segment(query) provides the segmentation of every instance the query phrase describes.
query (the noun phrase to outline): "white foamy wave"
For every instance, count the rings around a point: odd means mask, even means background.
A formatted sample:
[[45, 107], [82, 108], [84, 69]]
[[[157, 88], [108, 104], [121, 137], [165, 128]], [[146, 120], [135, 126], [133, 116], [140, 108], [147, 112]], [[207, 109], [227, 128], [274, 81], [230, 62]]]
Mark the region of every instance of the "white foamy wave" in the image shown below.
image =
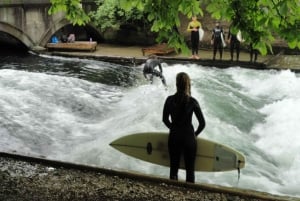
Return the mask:
[[[269, 104], [259, 111], [265, 115], [266, 115], [265, 122], [256, 125], [252, 132], [259, 136], [259, 138], [256, 143], [260, 148], [266, 150], [270, 154], [277, 157], [281, 160], [290, 160], [293, 155], [297, 154], [300, 147], [300, 137], [299, 133], [300, 127], [299, 120], [300, 122], [300, 109], [299, 105], [300, 103], [300, 99], [286, 99]], [[286, 157], [288, 154], [288, 158]]]
[[291, 194], [297, 195], [299, 190], [293, 187], [300, 185], [300, 177], [298, 173], [300, 164], [300, 137], [299, 133], [300, 127], [300, 78], [294, 73], [288, 70], [282, 71], [265, 71], [259, 74], [254, 71], [249, 70], [244, 74], [238, 75], [233, 72], [233, 76], [237, 82], [243, 86], [246, 93], [250, 96], [263, 98], [265, 103], [258, 111], [264, 116], [264, 120], [256, 124], [251, 131], [250, 134], [256, 138], [254, 145], [266, 154], [265, 158], [270, 157], [275, 161], [277, 168], [277, 177], [280, 181], [280, 185], [275, 186], [272, 190], [276, 189], [277, 193], [279, 192], [285, 194], [288, 192]]
[[[266, 97], [271, 98], [275, 100], [287, 97], [300, 97], [300, 78], [294, 73], [289, 70], [279, 71], [263, 71], [262, 70], [260, 74], [253, 70], [249, 70], [241, 69], [239, 71], [235, 70], [232, 71], [233, 77], [235, 81], [242, 85], [249, 95]], [[244, 71], [244, 73], [240, 73], [240, 71]]]
[[77, 58], [75, 57], [68, 57], [56, 56], [44, 54], [39, 54], [39, 57], [50, 59], [65, 61], [79, 61], [77, 62], [89, 61], [86, 59], [82, 59], [78, 57]]
[[264, 114], [266, 115], [265, 122], [257, 125], [253, 128], [252, 133], [253, 134], [258, 136], [258, 140], [255, 142], [256, 146], [263, 150], [275, 160], [277, 161], [279, 171], [278, 172], [278, 178], [280, 178], [283, 184], [277, 188], [279, 192], [284, 193], [288, 190], [289, 192], [293, 192], [293, 194], [297, 194], [298, 190], [293, 187], [295, 186], [299, 186], [300, 182], [299, 170], [300, 164], [300, 151], [300, 137], [299, 133], [300, 127], [299, 120], [300, 122], [300, 99], [293, 99], [289, 98], [269, 104], [260, 110]]
[[1, 112], [0, 120], [2, 127], [6, 129], [0, 131], [3, 138], [14, 139], [11, 144], [7, 144], [7, 141], [1, 141], [1, 146], [11, 150], [31, 150], [30, 153], [46, 155], [68, 152], [75, 141], [86, 140], [97, 134], [95, 130], [95, 125], [108, 115], [109, 111], [112, 109], [111, 104], [119, 101], [122, 97], [122, 93], [117, 87], [111, 87], [93, 83], [75, 78], [66, 77], [12, 70], [1, 70], [0, 83], [0, 114]]
[[[162, 110], [164, 102], [167, 96], [176, 93], [176, 76], [178, 72], [187, 72], [192, 80], [192, 94], [199, 102], [207, 122], [206, 128], [200, 137], [207, 138], [230, 146], [244, 153], [246, 157], [246, 167], [241, 170], [241, 177], [238, 187], [289, 195], [300, 196], [298, 189], [300, 182], [297, 173], [300, 165], [299, 146], [300, 139], [297, 135], [300, 112], [298, 108], [299, 102], [299, 77], [290, 71], [259, 71], [233, 68], [224, 70], [203, 67], [192, 64], [168, 66], [164, 63], [164, 73], [168, 86], [166, 91], [160, 79], [155, 76], [153, 84], [149, 84], [141, 74], [136, 76], [137, 84], [126, 88], [90, 82], [75, 78], [11, 70], [0, 70], [0, 139], [0, 147], [6, 150], [16, 150], [31, 154], [44, 155], [48, 158], [54, 158], [67, 161], [135, 171], [168, 177], [168, 168], [158, 166], [135, 159], [119, 152], [110, 147], [109, 143], [119, 137], [135, 132], [158, 131], [168, 131], [162, 122]], [[197, 173], [197, 181], [229, 186], [237, 186], [237, 171], [218, 173]], [[101, 68], [89, 61], [84, 61], [83, 67], [91, 70]], [[184, 171], [180, 171], [179, 177], [184, 181], [185, 177]]]

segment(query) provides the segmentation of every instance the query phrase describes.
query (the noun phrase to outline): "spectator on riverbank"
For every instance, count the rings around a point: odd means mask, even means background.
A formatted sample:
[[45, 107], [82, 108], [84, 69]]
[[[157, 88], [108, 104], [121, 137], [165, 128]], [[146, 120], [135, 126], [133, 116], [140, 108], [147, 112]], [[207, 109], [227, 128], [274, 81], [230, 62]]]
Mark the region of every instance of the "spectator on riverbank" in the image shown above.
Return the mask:
[[72, 42], [70, 43], [75, 42], [75, 34], [69, 34], [67, 41], [68, 42]]
[[58, 43], [59, 41], [56, 35], [54, 35], [53, 37], [52, 35], [51, 42], [52, 43]]
[[250, 62], [255, 62], [253, 63], [257, 62], [258, 52], [258, 50], [257, 50], [253, 47], [253, 43], [250, 43], [249, 47], [250, 45]]
[[230, 46], [230, 57], [231, 59], [229, 60], [233, 61], [234, 51], [235, 49], [236, 51], [236, 61], [239, 61], [240, 47], [240, 42], [237, 37], [237, 34], [233, 34], [230, 29], [229, 27], [228, 40], [228, 42]]
[[224, 35], [222, 27], [221, 27], [219, 22], [216, 22], [215, 28], [214, 28], [212, 32], [211, 43], [213, 46], [213, 59], [214, 61], [216, 56], [217, 50], [219, 50], [220, 60], [222, 60], [223, 48], [223, 44], [222, 40], [224, 40]]
[[62, 34], [60, 38], [60, 41], [64, 43], [66, 43], [68, 39], [67, 35], [66, 34]]
[[194, 16], [193, 15], [191, 23], [190, 21], [187, 28], [187, 31], [191, 32], [191, 38], [192, 54], [191, 58], [195, 59], [199, 59], [198, 53], [199, 43], [199, 28], [201, 28], [201, 23], [198, 21], [196, 16]]

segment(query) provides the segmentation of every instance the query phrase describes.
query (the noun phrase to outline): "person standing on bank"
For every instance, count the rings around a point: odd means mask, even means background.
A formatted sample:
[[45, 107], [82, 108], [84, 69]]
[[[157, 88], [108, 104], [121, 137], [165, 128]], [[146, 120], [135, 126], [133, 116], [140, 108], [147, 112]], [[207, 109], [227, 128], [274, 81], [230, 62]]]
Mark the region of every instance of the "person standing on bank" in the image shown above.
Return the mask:
[[70, 33], [67, 39], [67, 42], [70, 43], [74, 43], [75, 41], [75, 34], [71, 33], [71, 35]]
[[212, 34], [211, 43], [213, 46], [213, 59], [214, 61], [216, 56], [217, 50], [219, 50], [220, 58], [221, 61], [222, 59], [223, 49], [223, 45], [222, 38], [222, 36], [224, 40], [224, 35], [222, 27], [220, 27], [220, 23], [218, 22], [216, 22], [215, 28], [213, 30]]
[[[157, 57], [156, 55], [151, 55], [146, 61], [145, 65], [144, 63], [143, 73], [145, 78], [148, 79], [150, 79], [151, 85], [153, 82], [153, 77], [155, 76], [160, 77], [162, 82], [165, 87], [167, 87], [165, 78], [164, 77], [162, 73], [163, 73], [163, 71], [162, 66], [160, 61]], [[151, 77], [149, 78], [147, 77], [148, 74]], [[159, 69], [159, 71], [155, 68], [158, 67]]]
[[228, 41], [230, 45], [230, 51], [231, 61], [233, 61], [234, 49], [236, 50], [236, 61], [239, 61], [240, 47], [240, 42], [237, 38], [237, 34], [232, 34], [231, 30], [230, 29], [229, 27]]
[[188, 25], [187, 31], [191, 32], [191, 38], [192, 54], [191, 58], [195, 59], [199, 59], [198, 53], [199, 41], [199, 28], [201, 28], [201, 23], [198, 21], [196, 16], [194, 16], [193, 15], [191, 23], [190, 21]]
[[[174, 180], [178, 180], [178, 173], [180, 162], [181, 155], [183, 155], [185, 164], [186, 174], [186, 182], [195, 183], [195, 163], [197, 147], [197, 143], [196, 138], [205, 127], [205, 120], [197, 100], [191, 96], [191, 82], [188, 74], [182, 72], [177, 74], [176, 78], [176, 82], [177, 92], [166, 99], [163, 110], [163, 122], [169, 129], [168, 147], [170, 159], [170, 179]], [[194, 113], [199, 123], [199, 124], [195, 132], [192, 123], [192, 117]]]
[[250, 60], [251, 64], [253, 61], [254, 63], [257, 62], [258, 52], [258, 50], [254, 49], [253, 45], [254, 47], [253, 43], [250, 43], [249, 47], [250, 45]]

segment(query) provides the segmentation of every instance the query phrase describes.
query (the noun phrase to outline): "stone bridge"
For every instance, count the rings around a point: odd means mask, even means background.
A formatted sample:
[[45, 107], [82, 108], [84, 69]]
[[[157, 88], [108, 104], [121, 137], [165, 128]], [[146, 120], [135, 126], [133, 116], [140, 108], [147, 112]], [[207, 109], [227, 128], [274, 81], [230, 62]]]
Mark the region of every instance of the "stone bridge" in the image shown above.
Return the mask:
[[[0, 0], [0, 42], [1, 46], [18, 45], [16, 46], [31, 50], [39, 49], [45, 46], [53, 34], [57, 34], [58, 36], [72, 32], [76, 34], [76, 40], [87, 40], [91, 37], [95, 40], [100, 40], [102, 39], [101, 35], [91, 23], [84, 26], [73, 26], [70, 22], [66, 20], [64, 14], [60, 13], [53, 15], [49, 15], [48, 11], [51, 5], [49, 0]], [[82, 0], [82, 5], [86, 13], [97, 8], [93, 0]]]

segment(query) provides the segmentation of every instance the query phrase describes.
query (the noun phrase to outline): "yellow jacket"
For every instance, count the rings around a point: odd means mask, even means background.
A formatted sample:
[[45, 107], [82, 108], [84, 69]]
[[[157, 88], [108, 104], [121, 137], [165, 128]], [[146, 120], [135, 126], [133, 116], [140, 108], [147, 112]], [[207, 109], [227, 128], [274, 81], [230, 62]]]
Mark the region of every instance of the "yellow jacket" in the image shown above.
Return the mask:
[[195, 28], [199, 29], [199, 28], [203, 27], [202, 26], [200, 22], [196, 20], [197, 21], [192, 21], [188, 24], [187, 31], [191, 31], [190, 32]]

